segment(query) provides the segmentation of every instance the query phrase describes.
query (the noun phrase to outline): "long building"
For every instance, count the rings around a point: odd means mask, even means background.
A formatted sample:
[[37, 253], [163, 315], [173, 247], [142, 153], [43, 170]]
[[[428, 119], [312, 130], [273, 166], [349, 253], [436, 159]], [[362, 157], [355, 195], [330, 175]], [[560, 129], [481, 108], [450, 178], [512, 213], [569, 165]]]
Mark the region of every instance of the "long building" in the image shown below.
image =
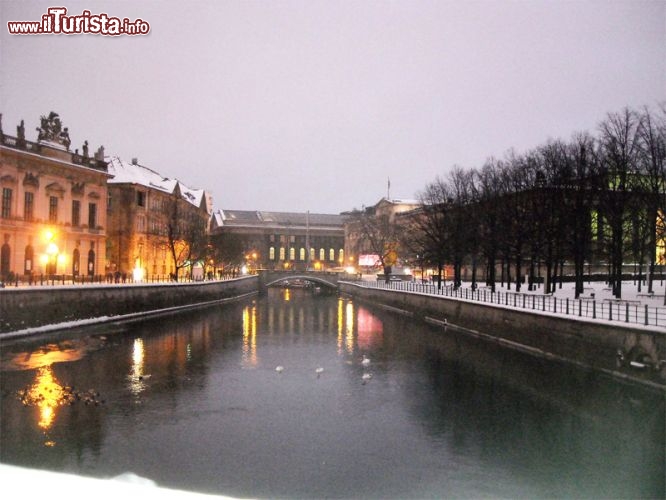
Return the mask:
[[250, 268], [303, 270], [308, 269], [324, 270], [345, 265], [344, 238], [344, 223], [345, 219], [344, 215], [261, 211], [230, 210], [223, 209], [213, 212], [210, 231], [213, 239], [225, 239], [219, 245], [229, 245], [230, 239], [235, 238], [239, 255]]

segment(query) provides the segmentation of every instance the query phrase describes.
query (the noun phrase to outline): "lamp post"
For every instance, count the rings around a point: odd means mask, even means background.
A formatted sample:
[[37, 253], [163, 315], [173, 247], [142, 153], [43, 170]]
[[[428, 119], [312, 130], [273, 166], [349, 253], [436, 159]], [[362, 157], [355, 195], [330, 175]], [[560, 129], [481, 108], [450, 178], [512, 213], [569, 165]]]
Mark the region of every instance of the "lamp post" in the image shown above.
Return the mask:
[[44, 238], [46, 241], [45, 253], [40, 257], [41, 264], [45, 267], [45, 272], [47, 276], [56, 274], [57, 270], [57, 266], [60, 259], [59, 249], [55, 241], [55, 233], [48, 229], [44, 234]]

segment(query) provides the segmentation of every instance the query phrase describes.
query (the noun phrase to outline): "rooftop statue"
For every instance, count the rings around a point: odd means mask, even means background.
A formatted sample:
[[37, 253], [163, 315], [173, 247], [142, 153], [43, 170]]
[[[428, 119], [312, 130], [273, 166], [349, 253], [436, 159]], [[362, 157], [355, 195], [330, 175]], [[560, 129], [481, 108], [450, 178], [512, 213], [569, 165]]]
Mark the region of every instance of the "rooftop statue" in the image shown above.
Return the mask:
[[51, 111], [48, 116], [41, 116], [41, 126], [36, 129], [38, 132], [38, 141], [43, 141], [50, 142], [62, 145], [68, 150], [71, 143], [67, 127], [63, 128], [62, 123], [57, 113]]

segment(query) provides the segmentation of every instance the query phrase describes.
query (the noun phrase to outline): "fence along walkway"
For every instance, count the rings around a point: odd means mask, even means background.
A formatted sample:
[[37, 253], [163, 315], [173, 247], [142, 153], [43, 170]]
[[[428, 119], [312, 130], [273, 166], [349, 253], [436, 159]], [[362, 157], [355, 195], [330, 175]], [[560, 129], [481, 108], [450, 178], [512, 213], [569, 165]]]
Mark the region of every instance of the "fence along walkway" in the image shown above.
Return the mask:
[[507, 291], [498, 291], [492, 292], [488, 289], [455, 288], [451, 285], [440, 288], [433, 284], [424, 284], [413, 282], [403, 282], [367, 281], [359, 282], [354, 283], [365, 287], [427, 294], [485, 303], [537, 312], [546, 312], [560, 315], [627, 323], [666, 328], [666, 308], [643, 304], [638, 301], [628, 300], [597, 300], [590, 298], [573, 299], [569, 298], [559, 298], [549, 295], [526, 294]]

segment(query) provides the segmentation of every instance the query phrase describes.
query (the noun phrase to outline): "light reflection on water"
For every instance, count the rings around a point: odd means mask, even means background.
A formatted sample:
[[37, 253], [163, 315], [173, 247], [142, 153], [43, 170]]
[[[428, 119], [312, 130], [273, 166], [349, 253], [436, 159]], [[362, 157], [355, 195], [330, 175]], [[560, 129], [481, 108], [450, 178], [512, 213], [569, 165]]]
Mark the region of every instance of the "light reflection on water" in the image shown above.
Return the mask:
[[144, 360], [145, 356], [143, 338], [135, 338], [133, 342], [131, 371], [128, 377], [130, 390], [133, 395], [137, 396], [146, 389], [146, 384], [144, 381]]
[[[129, 326], [124, 331], [56, 340], [4, 344], [1, 354], [2, 413], [0, 439], [0, 457], [3, 462], [107, 477], [130, 471], [168, 486], [241, 496], [302, 498], [325, 497], [619, 497], [663, 496], [664, 397], [537, 360], [470, 339], [452, 329], [436, 330], [340, 297], [314, 297], [300, 290], [273, 291], [266, 298]], [[67, 385], [98, 390], [107, 400], [106, 405], [62, 405], [57, 398]], [[363, 379], [362, 354], [371, 358], [372, 378], [367, 384]], [[24, 406], [16, 395], [21, 388], [35, 397], [33, 406]]]

